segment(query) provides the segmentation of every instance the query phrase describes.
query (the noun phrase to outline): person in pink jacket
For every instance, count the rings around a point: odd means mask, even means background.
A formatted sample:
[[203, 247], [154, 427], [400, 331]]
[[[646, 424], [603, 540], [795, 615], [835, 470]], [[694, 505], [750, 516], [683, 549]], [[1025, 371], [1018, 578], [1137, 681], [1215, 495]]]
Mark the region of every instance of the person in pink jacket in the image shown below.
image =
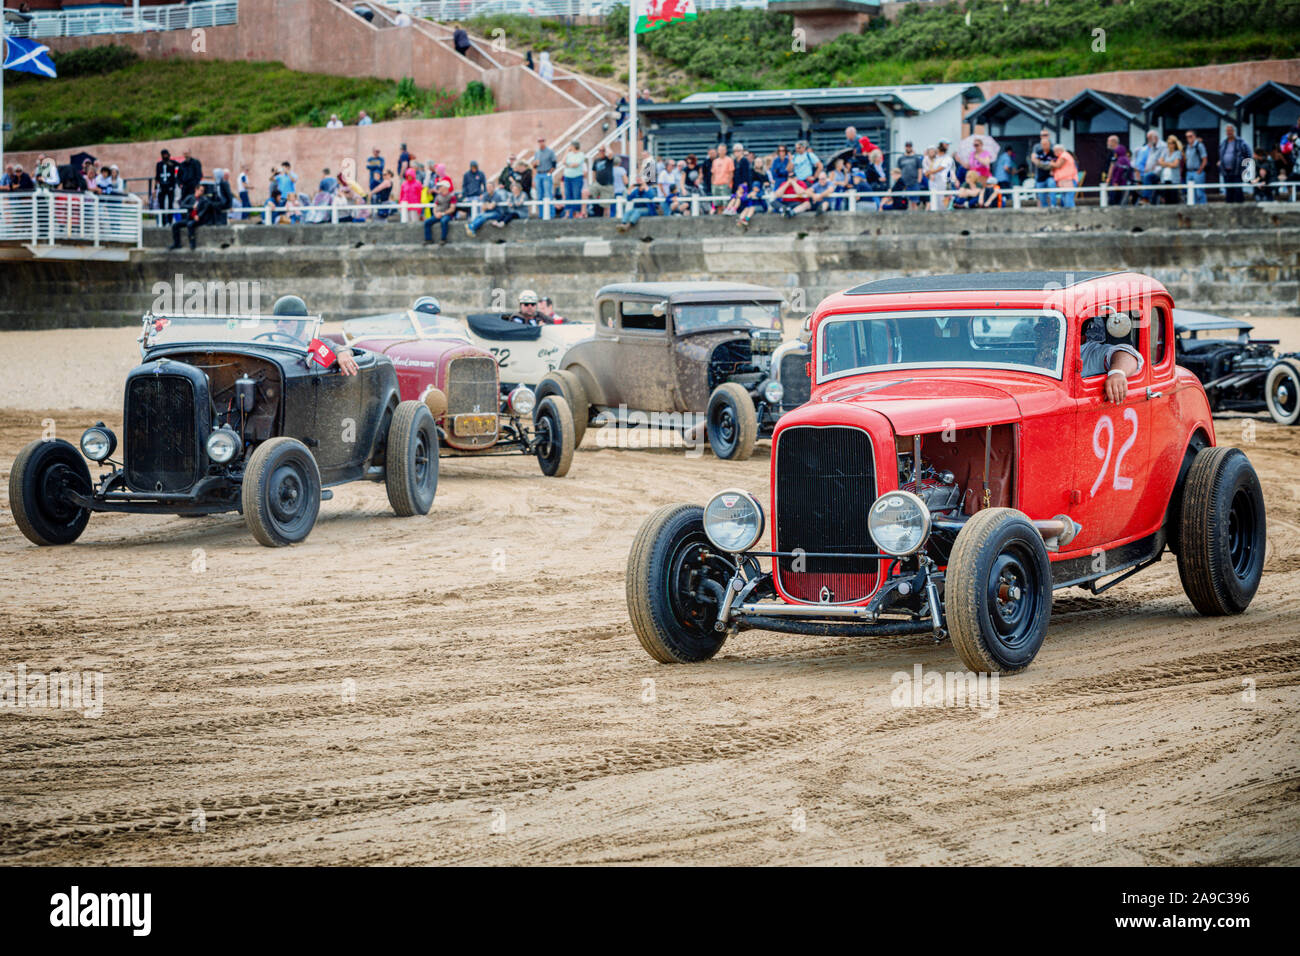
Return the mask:
[[420, 204], [422, 186], [416, 177], [415, 171], [408, 167], [404, 173], [404, 179], [399, 193], [400, 207], [400, 219], [402, 223], [408, 221], [408, 209]]

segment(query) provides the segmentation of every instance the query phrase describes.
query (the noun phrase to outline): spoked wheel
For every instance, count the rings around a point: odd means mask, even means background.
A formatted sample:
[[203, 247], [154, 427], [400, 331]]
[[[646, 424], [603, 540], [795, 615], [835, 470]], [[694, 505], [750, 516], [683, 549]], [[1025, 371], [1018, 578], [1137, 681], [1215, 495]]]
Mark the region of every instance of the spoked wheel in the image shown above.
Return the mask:
[[626, 588], [629, 613], [639, 641], [650, 656], [661, 663], [698, 662], [714, 657], [724, 642], [726, 633], [713, 630], [719, 609], [707, 580], [725, 588], [729, 579], [725, 571], [704, 560], [704, 554], [711, 549], [703, 528], [703, 509], [697, 506], [677, 505], [661, 508], [648, 518], [636, 535], [627, 565]]
[[1265, 400], [1268, 411], [1276, 422], [1286, 425], [1294, 425], [1300, 422], [1300, 363], [1293, 359], [1281, 359], [1270, 369], [1265, 382]]
[[1021, 512], [1008, 508], [990, 508], [973, 515], [958, 534], [949, 561], [944, 590], [946, 619], [955, 649], [965, 665], [975, 671], [1011, 673], [1023, 669], [1034, 659], [1045, 637], [1051, 610], [1051, 572], [1043, 537]]
[[10, 504], [15, 522], [29, 540], [38, 545], [59, 545], [73, 542], [81, 535], [88, 523], [90, 511], [67, 500], [66, 492], [73, 491], [88, 495], [93, 491], [87, 464], [78, 449], [63, 439], [33, 441], [24, 448], [12, 466], [9, 487]]
[[242, 505], [247, 525], [257, 540], [267, 547], [280, 547], [303, 541], [313, 528], [319, 511], [321, 496], [320, 476], [314, 457], [304, 444], [289, 437], [277, 437], [259, 445], [250, 458], [244, 474], [242, 489]]
[[1250, 604], [1262, 578], [1267, 538], [1265, 507], [1259, 480], [1247, 457], [1238, 449], [1217, 447], [1199, 450], [1185, 481], [1179, 532], [1178, 570], [1185, 592], [1200, 614], [1214, 616], [1240, 613]]
[[739, 383], [727, 382], [715, 389], [710, 398], [707, 413], [707, 428], [709, 443], [717, 457], [724, 459], [745, 460], [751, 456], [757, 436], [757, 417], [753, 402], [747, 391]]
[[557, 395], [549, 395], [540, 401], [534, 413], [536, 453], [542, 471], [546, 476], [561, 477], [567, 474], [572, 461], [575, 443], [575, 434], [573, 417], [567, 404]]

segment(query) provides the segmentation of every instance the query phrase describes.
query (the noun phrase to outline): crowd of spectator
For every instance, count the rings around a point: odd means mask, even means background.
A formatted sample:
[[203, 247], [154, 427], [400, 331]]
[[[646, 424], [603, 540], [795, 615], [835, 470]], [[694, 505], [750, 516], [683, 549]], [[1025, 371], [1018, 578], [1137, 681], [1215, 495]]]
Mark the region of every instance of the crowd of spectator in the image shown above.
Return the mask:
[[[728, 215], [744, 231], [758, 213], [794, 216], [852, 209], [887, 211], [998, 208], [1009, 205], [1008, 191], [1019, 186], [1020, 204], [1072, 208], [1083, 177], [1076, 157], [1046, 129], [1026, 158], [977, 134], [956, 145], [944, 138], [919, 150], [909, 141], [887, 161], [881, 148], [849, 126], [842, 146], [824, 160], [803, 140], [761, 156], [737, 142], [678, 158], [649, 155], [631, 176], [627, 156], [602, 145], [589, 156], [575, 140], [556, 151], [541, 137], [527, 159], [513, 154], [495, 174], [472, 161], [457, 183], [444, 163], [420, 158], [403, 142], [394, 165], [375, 147], [359, 171], [351, 160], [338, 169], [324, 168], [313, 190], [287, 160], [258, 177], [245, 165], [232, 180], [230, 170], [218, 168], [206, 179], [201, 161], [185, 149], [177, 159], [164, 149], [154, 167], [149, 199], [159, 223], [173, 228], [173, 248], [179, 247], [183, 229], [194, 246], [197, 227], [248, 219], [268, 225], [360, 221], [422, 221], [426, 240], [446, 243], [458, 219], [470, 236], [524, 219], [617, 217], [621, 231], [631, 229], [645, 216]], [[1107, 205], [1204, 204], [1210, 191], [1220, 189], [1226, 202], [1295, 198], [1300, 118], [1270, 149], [1248, 147], [1229, 123], [1214, 150], [1193, 130], [1163, 137], [1153, 130], [1135, 151], [1111, 136], [1098, 184]], [[130, 193], [117, 166], [80, 155], [62, 166], [43, 154], [30, 172], [17, 162], [6, 166], [0, 183], [3, 192], [57, 191], [112, 196]]]

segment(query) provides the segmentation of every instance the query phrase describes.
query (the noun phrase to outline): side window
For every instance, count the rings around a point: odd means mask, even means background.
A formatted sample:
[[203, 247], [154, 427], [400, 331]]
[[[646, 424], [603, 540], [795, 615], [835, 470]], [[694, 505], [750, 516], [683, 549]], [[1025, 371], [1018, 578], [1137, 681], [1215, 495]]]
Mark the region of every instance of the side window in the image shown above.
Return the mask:
[[628, 301], [623, 301], [621, 305], [621, 325], [624, 330], [659, 332], [665, 331], [667, 327], [667, 315], [655, 315], [653, 309], [656, 303]]
[[[1085, 379], [1103, 375], [1108, 371], [1106, 358], [1109, 346], [1124, 345], [1131, 347], [1136, 354], [1140, 356], [1140, 312], [1117, 312], [1112, 308], [1102, 313], [1085, 318], [1081, 324], [1080, 344], [1080, 375]], [[1114, 323], [1118, 319], [1119, 328], [1128, 328], [1127, 334], [1116, 334]]]
[[615, 314], [616, 306], [613, 300], [606, 299], [601, 302], [600, 307], [600, 322], [603, 327], [611, 329], [615, 328]]
[[1168, 312], [1162, 307], [1154, 307], [1153, 314], [1150, 341], [1150, 365], [1157, 366], [1165, 359], [1168, 337]]

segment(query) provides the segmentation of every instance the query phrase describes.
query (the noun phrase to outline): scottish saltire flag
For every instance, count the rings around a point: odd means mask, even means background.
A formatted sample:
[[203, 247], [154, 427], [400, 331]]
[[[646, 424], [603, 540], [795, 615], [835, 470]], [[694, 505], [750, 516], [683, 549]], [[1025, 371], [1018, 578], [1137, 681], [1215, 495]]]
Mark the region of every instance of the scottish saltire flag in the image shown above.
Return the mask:
[[635, 29], [637, 33], [649, 32], [678, 21], [694, 21], [697, 17], [695, 0], [638, 0], [638, 17]]
[[27, 72], [49, 77], [56, 77], [57, 73], [48, 47], [34, 40], [14, 37], [4, 37], [5, 53], [3, 69]]

